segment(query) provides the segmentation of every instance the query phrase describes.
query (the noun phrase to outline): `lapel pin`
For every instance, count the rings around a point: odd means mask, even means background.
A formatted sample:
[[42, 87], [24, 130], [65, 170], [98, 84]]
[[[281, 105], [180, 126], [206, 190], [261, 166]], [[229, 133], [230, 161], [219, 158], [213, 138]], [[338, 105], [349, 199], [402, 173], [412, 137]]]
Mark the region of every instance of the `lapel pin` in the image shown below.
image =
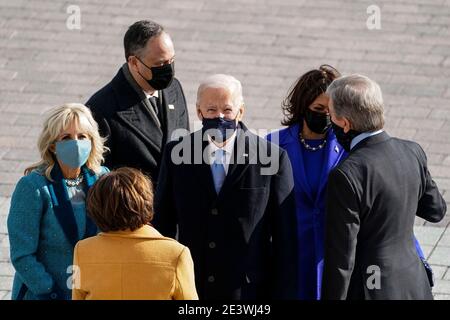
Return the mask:
[[338, 146], [335, 146], [335, 149], [334, 149], [336, 153], [339, 153], [339, 149]]
[[172, 110], [175, 109], [174, 105], [173, 104], [169, 104], [168, 107], [168, 108]]

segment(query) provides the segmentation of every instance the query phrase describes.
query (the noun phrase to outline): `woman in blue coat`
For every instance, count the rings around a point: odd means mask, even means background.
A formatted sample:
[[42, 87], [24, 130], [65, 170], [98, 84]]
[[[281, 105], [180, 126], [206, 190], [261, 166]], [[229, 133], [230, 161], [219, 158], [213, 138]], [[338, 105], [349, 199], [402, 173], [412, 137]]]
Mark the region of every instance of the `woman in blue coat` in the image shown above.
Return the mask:
[[73, 249], [77, 241], [97, 234], [97, 228], [86, 215], [85, 198], [88, 190], [101, 174], [108, 172], [107, 168], [101, 166], [104, 150], [104, 139], [100, 137], [97, 126], [88, 108], [80, 104], [67, 104], [51, 111], [45, 122], [37, 144], [42, 158], [38, 163], [26, 169], [25, 174], [17, 184], [12, 196], [8, 222], [11, 260], [16, 272], [12, 292], [12, 299], [18, 300], [53, 299], [71, 299], [71, 279], [73, 255]]
[[[334, 68], [328, 65], [322, 65], [317, 69], [311, 70], [300, 77], [284, 102], [283, 107], [285, 118], [281, 123], [289, 127], [268, 135], [267, 139], [277, 144], [287, 151], [292, 165], [295, 185], [296, 207], [298, 225], [299, 275], [299, 290], [298, 298], [303, 300], [315, 300], [320, 298], [324, 250], [324, 233], [326, 197], [326, 188], [329, 172], [341, 161], [347, 156], [346, 151], [339, 145], [331, 128], [331, 122], [328, 112], [329, 97], [324, 93], [333, 80], [340, 76], [339, 72]], [[423, 254], [416, 239], [416, 246], [419, 256], [424, 260]]]
[[297, 207], [299, 264], [299, 286], [300, 290], [298, 298], [310, 300], [318, 299], [320, 294], [321, 272], [323, 261], [325, 206], [326, 186], [329, 172], [346, 156], [345, 152], [339, 144], [330, 128], [331, 124], [328, 112], [328, 104], [329, 98], [325, 94], [326, 89], [333, 80], [340, 76], [337, 70], [329, 66], [323, 65], [319, 69], [311, 70], [300, 77], [283, 104], [283, 110], [285, 118], [282, 124], [289, 126], [285, 129], [270, 134], [267, 138], [287, 151], [293, 168], [295, 194]]

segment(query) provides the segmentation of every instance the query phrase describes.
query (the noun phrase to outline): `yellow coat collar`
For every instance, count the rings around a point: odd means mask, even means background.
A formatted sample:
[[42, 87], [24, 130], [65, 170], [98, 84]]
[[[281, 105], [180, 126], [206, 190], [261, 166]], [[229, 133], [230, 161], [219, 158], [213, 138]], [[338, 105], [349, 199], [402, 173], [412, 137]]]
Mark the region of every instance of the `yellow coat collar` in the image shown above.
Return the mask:
[[97, 235], [102, 236], [119, 237], [132, 238], [164, 238], [156, 229], [149, 225], [144, 225], [144, 226], [140, 228], [133, 231], [128, 230], [114, 231], [106, 232], [102, 232]]

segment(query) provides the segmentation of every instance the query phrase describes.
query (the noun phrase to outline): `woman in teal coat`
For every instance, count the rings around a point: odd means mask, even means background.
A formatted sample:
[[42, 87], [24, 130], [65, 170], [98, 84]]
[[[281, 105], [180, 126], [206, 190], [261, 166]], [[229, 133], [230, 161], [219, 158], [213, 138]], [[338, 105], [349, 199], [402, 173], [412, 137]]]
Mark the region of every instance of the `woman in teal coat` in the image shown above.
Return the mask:
[[88, 190], [98, 178], [109, 170], [102, 166], [105, 140], [99, 136], [97, 125], [88, 108], [80, 104], [67, 104], [51, 111], [45, 122], [38, 143], [41, 159], [38, 163], [25, 170], [25, 175], [17, 184], [12, 196], [8, 221], [11, 261], [16, 271], [12, 291], [12, 300], [59, 299], [66, 300], [71, 298], [71, 281], [73, 254], [73, 249], [77, 241], [97, 234], [97, 228], [86, 214], [85, 198]]

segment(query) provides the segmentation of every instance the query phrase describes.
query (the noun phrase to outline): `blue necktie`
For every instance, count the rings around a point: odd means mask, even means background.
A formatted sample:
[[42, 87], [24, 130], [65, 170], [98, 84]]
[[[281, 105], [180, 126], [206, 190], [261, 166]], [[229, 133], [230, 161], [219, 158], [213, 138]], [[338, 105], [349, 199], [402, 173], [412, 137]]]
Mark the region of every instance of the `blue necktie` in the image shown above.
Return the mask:
[[218, 195], [225, 180], [226, 174], [224, 166], [224, 151], [221, 149], [219, 149], [215, 151], [215, 157], [214, 155], [215, 160], [211, 166], [212, 174], [213, 175], [215, 190]]

